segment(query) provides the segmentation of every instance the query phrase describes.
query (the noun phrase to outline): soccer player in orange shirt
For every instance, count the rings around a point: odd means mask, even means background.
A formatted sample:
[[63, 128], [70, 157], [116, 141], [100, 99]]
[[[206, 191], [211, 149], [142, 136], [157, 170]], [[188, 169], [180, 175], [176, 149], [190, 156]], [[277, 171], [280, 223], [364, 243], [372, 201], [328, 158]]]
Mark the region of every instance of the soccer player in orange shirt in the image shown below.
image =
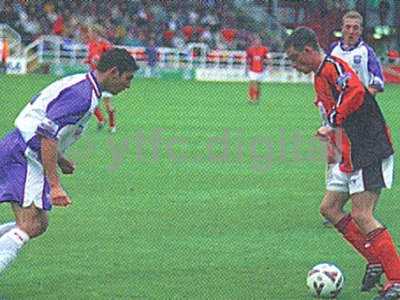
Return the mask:
[[[336, 57], [324, 54], [319, 45], [315, 32], [308, 28], [303, 27], [296, 30], [287, 39], [285, 43], [286, 52], [295, 69], [306, 74], [314, 72], [314, 86], [316, 93], [315, 103], [323, 114], [327, 121], [326, 125], [319, 128], [317, 135], [320, 140], [335, 144], [340, 151], [340, 159], [328, 171], [326, 185], [326, 192], [320, 207], [321, 214], [328, 219], [343, 236], [358, 252], [367, 262], [366, 271], [362, 282], [361, 291], [370, 291], [380, 282], [381, 274], [385, 274], [388, 281], [380, 296], [373, 300], [395, 300], [400, 298], [400, 258], [391, 235], [385, 226], [374, 217], [374, 209], [382, 189], [391, 187], [393, 180], [393, 159], [394, 152], [389, 131], [381, 111], [374, 97], [362, 83], [356, 74], [347, 63]], [[346, 213], [343, 207], [350, 200], [352, 204], [351, 213]]]
[[[94, 27], [90, 28], [85, 39], [87, 43], [88, 53], [87, 62], [91, 70], [95, 70], [98, 61], [102, 54], [108, 50], [112, 47], [111, 43], [110, 43], [100, 35], [99, 31], [100, 29]], [[109, 127], [111, 133], [115, 133], [116, 131], [115, 111], [112, 105], [112, 94], [104, 90], [102, 94], [102, 99], [108, 115]], [[98, 124], [98, 129], [102, 129], [106, 122], [103, 114], [101, 110], [98, 105], [96, 108], [94, 113]]]
[[264, 78], [265, 74], [265, 62], [268, 57], [268, 48], [262, 45], [260, 38], [256, 37], [252, 42], [251, 47], [246, 50], [247, 58], [247, 63], [249, 83], [248, 96], [249, 94], [249, 101], [252, 103], [258, 103], [259, 99], [261, 95], [261, 83]]

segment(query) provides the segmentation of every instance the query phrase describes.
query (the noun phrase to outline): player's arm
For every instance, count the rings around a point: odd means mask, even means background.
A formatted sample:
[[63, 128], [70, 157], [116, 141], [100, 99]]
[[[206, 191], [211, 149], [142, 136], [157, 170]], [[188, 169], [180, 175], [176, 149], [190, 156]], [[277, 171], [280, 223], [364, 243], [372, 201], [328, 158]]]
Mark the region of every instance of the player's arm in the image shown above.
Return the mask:
[[58, 166], [61, 170], [63, 174], [70, 175], [68, 174], [73, 174], [75, 170], [75, 166], [74, 162], [64, 157], [64, 155], [60, 152], [58, 152], [57, 161]]
[[264, 56], [264, 64], [265, 66], [272, 65], [272, 58], [269, 52], [267, 50]]
[[36, 133], [41, 139], [41, 153], [43, 168], [49, 182], [51, 198], [54, 205], [62, 206], [66, 206], [70, 204], [71, 200], [62, 188], [59, 177], [57, 173], [58, 158], [58, 142], [60, 137], [60, 133], [63, 128], [69, 125], [76, 124], [85, 113], [90, 108], [90, 104], [79, 96], [77, 96], [72, 89], [61, 94], [53, 100], [54, 104], [48, 110], [46, 115], [36, 129]]
[[360, 108], [364, 101], [365, 90], [362, 84], [354, 73], [348, 72], [344, 72], [339, 64], [329, 64], [324, 74], [327, 80], [325, 81], [327, 85], [326, 89], [330, 90], [333, 89], [337, 91], [337, 95], [331, 95], [337, 99], [333, 99], [337, 104], [329, 114], [328, 119], [330, 126], [335, 127], [341, 127], [342, 125], [349, 116]]
[[375, 95], [380, 92], [383, 92], [384, 88], [384, 81], [381, 64], [380, 63], [374, 51], [371, 47], [367, 47], [368, 51], [368, 62], [367, 66], [368, 68], [368, 72], [370, 76], [369, 84], [367, 88], [369, 92], [373, 95]]
[[250, 68], [251, 62], [251, 55], [249, 51], [247, 49], [246, 54], [246, 72], [248, 72]]
[[51, 138], [42, 135], [41, 140], [41, 155], [44, 172], [48, 180], [50, 187], [50, 192], [52, 204], [56, 206], [67, 206], [71, 204], [71, 200], [61, 186], [60, 180], [57, 171], [57, 167], [58, 149], [57, 141]]

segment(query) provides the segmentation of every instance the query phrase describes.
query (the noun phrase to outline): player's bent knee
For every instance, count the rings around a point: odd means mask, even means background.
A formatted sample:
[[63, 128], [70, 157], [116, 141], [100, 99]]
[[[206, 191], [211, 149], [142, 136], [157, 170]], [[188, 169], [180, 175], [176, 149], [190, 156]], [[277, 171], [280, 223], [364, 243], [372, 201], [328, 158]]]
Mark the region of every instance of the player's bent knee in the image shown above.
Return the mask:
[[327, 218], [329, 218], [335, 211], [335, 207], [329, 204], [330, 203], [322, 202], [320, 206], [320, 211], [321, 215]]
[[20, 229], [24, 231], [28, 234], [30, 238], [34, 238], [39, 236], [46, 232], [46, 231], [48, 227], [48, 221], [49, 220], [46, 219], [42, 220], [33, 220], [29, 222], [24, 222], [17, 224]]
[[337, 219], [338, 215], [340, 215], [342, 212], [341, 208], [336, 205], [334, 205], [331, 203], [322, 202], [320, 206], [320, 214], [324, 217], [330, 220]]
[[329, 209], [330, 208], [326, 207], [328, 206], [322, 203], [320, 206], [320, 213], [323, 217], [327, 217]]
[[362, 228], [363, 227], [369, 223], [371, 222], [372, 216], [364, 212], [355, 210], [357, 211], [351, 211], [351, 215], [353, 219], [358, 226]]

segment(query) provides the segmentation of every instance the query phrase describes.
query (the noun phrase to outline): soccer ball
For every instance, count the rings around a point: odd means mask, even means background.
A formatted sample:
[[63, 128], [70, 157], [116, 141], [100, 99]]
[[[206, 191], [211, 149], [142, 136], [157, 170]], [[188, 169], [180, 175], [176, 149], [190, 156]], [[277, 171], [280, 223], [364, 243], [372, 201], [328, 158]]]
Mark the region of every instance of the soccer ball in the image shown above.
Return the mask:
[[308, 272], [307, 281], [307, 285], [311, 294], [315, 297], [325, 299], [333, 299], [337, 297], [340, 293], [343, 288], [344, 283], [344, 279], [342, 273], [335, 265], [327, 263], [323, 263], [315, 266]]

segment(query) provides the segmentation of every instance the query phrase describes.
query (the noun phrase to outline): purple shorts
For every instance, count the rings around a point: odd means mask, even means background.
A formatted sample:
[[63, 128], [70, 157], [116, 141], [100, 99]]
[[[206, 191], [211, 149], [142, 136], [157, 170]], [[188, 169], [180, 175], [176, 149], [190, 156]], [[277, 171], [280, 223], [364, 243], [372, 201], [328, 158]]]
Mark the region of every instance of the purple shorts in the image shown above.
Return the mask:
[[17, 203], [22, 207], [28, 207], [32, 205], [40, 209], [47, 210], [51, 210], [50, 189], [46, 178], [44, 175], [43, 167], [37, 156], [37, 154], [28, 147], [24, 141], [18, 129], [15, 129], [0, 140], [0, 203], [7, 202], [13, 202]]

